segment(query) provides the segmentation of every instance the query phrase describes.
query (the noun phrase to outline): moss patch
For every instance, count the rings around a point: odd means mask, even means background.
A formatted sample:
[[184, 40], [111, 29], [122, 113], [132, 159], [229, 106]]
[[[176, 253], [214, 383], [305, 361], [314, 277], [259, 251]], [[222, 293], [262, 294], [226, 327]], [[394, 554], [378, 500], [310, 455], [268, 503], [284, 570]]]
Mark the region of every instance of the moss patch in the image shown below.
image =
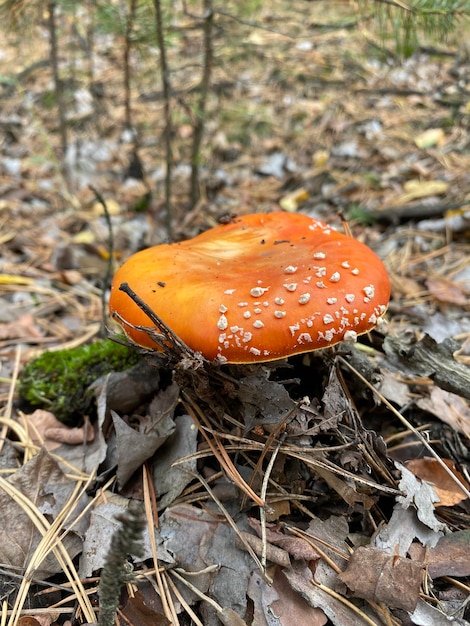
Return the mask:
[[49, 410], [61, 421], [70, 425], [78, 425], [84, 416], [94, 412], [93, 395], [88, 389], [89, 385], [102, 376], [113, 371], [122, 371], [134, 365], [140, 359], [138, 351], [107, 339], [71, 349], [45, 353], [28, 363], [20, 375], [19, 386], [19, 397], [34, 407], [39, 407]]

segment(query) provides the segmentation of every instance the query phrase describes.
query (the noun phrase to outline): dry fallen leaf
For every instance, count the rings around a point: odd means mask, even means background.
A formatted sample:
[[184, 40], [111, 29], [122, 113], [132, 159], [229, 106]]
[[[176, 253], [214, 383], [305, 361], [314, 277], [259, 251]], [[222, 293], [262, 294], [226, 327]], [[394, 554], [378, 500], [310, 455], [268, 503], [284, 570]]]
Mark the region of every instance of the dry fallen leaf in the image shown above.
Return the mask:
[[[293, 591], [281, 569], [276, 567], [273, 578], [273, 585], [268, 585], [257, 570], [252, 573], [248, 588], [248, 594], [254, 605], [254, 617], [253, 624], [266, 626], [270, 624], [282, 624], [282, 626], [297, 626], [301, 624], [312, 626], [321, 626], [326, 623], [327, 617], [320, 608], [312, 608], [300, 594]], [[273, 621], [273, 615], [277, 617]]]
[[431, 295], [440, 302], [464, 306], [469, 303], [468, 290], [464, 284], [442, 277], [435, 276], [427, 279], [426, 285]]
[[[163, 611], [147, 604], [143, 595], [140, 591], [134, 593], [133, 597], [127, 597], [127, 600], [122, 609], [122, 613], [125, 617], [128, 624], [137, 624], [140, 626], [169, 626], [170, 624], [167, 618], [163, 615]], [[154, 595], [158, 598], [158, 594], [154, 591]]]
[[414, 179], [407, 181], [404, 185], [404, 193], [396, 198], [393, 204], [401, 205], [416, 199], [437, 195], [443, 195], [448, 189], [449, 185], [446, 181], [436, 180], [424, 181]]
[[458, 395], [444, 390], [438, 387], [433, 387], [429, 397], [422, 398], [417, 401], [417, 406], [422, 409], [429, 412], [443, 422], [450, 425], [450, 426], [470, 439], [470, 411], [469, 402], [465, 399]]
[[[287, 569], [283, 572], [291, 588], [302, 596], [312, 608], [320, 608], [330, 620], [332, 624], [344, 626], [356, 626], [365, 622], [358, 617], [357, 612], [339, 599], [331, 595], [328, 590], [312, 584], [312, 572], [303, 561], [295, 561], [290, 569]], [[299, 622], [299, 624], [305, 624], [309, 622]], [[323, 588], [328, 586], [323, 583]]]
[[430, 128], [423, 132], [418, 135], [415, 139], [415, 143], [418, 148], [425, 149], [430, 148], [436, 146], [441, 146], [445, 141], [445, 134], [442, 128]]
[[463, 530], [452, 533], [441, 538], [435, 547], [428, 550], [426, 559], [428, 572], [432, 579], [444, 576], [449, 576], [464, 577], [470, 575], [470, 560], [468, 557], [470, 549], [470, 530]]
[[[59, 465], [43, 447], [37, 454], [6, 480], [39, 510], [46, 506], [50, 509], [56, 501], [56, 497], [50, 493], [52, 487], [63, 486], [62, 503], [71, 494], [76, 483], [64, 474]], [[0, 490], [0, 528], [2, 528], [2, 540], [0, 544], [0, 562], [18, 568], [24, 568], [30, 561], [42, 537], [32, 521], [21, 505], [16, 503], [5, 491]], [[35, 573], [39, 576], [44, 576], [62, 571], [62, 567], [50, 551], [43, 560], [39, 568]], [[69, 555], [73, 558], [82, 550], [82, 542], [78, 535], [73, 531], [66, 535], [63, 541]]]
[[[406, 462], [405, 466], [419, 478], [431, 484], [435, 492], [439, 499], [435, 504], [436, 507], [443, 506], [452, 506], [461, 502], [467, 498], [466, 494], [459, 487], [452, 479], [442, 466], [437, 459], [426, 457], [419, 459], [414, 459]], [[468, 490], [469, 486], [462, 474], [456, 470], [455, 465], [451, 460], [445, 459], [440, 459], [464, 485]]]
[[392, 289], [394, 294], [398, 296], [401, 295], [405, 297], [415, 299], [417, 294], [422, 293], [422, 288], [419, 282], [411, 277], [398, 274], [392, 272], [390, 278], [391, 276]]
[[282, 208], [287, 211], [293, 212], [297, 210], [302, 203], [306, 201], [309, 197], [309, 192], [303, 187], [298, 189], [287, 194], [280, 199], [279, 203]]
[[416, 513], [419, 520], [425, 525], [437, 533], [446, 530], [446, 525], [436, 518], [435, 511], [435, 506], [438, 498], [434, 490], [430, 484], [424, 481], [419, 480], [416, 475], [399, 462], [395, 461], [395, 465], [400, 471], [402, 476], [398, 486], [401, 491], [404, 495], [397, 496], [397, 502], [402, 508], [407, 509], [412, 503], [416, 508]]
[[57, 419], [53, 413], [42, 409], [37, 409], [32, 414], [28, 414], [23, 417], [29, 426], [29, 430], [32, 441], [37, 445], [44, 445], [49, 451], [59, 447], [61, 444], [78, 445], [86, 442], [91, 443], [94, 439], [95, 433], [93, 428], [89, 423], [81, 427], [72, 428], [65, 425]]
[[[291, 555], [294, 559], [309, 561], [314, 560], [318, 560], [319, 554], [315, 550], [308, 542], [301, 538], [287, 535], [275, 524], [268, 524], [266, 528], [266, 538], [268, 542], [283, 549]], [[261, 525], [259, 521], [253, 518], [249, 518], [248, 521], [250, 525], [260, 537], [262, 533], [261, 529]]]
[[[386, 552], [390, 555], [398, 555], [404, 557], [411, 553], [413, 546], [418, 544], [422, 547], [427, 548], [434, 547], [443, 535], [443, 533], [434, 531], [422, 523], [418, 518], [416, 509], [413, 506], [405, 509], [396, 504], [389, 522], [383, 525], [375, 536], [373, 546]], [[420, 557], [413, 560], [425, 560]]]
[[346, 569], [339, 577], [357, 597], [378, 602], [385, 602], [389, 607], [401, 608], [407, 611], [413, 611], [417, 605], [423, 573], [423, 564], [396, 555], [392, 555], [373, 547], [358, 547], [352, 555]]
[[0, 340], [19, 339], [32, 340], [37, 339], [42, 337], [42, 334], [37, 327], [34, 317], [31, 313], [26, 313], [17, 319], [11, 322], [0, 324]]

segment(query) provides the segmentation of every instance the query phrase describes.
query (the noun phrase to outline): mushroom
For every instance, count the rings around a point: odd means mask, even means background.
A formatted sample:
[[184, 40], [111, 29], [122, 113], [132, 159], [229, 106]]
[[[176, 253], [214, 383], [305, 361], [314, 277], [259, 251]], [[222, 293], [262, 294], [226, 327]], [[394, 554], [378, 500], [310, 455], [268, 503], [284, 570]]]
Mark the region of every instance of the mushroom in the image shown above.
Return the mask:
[[217, 226], [187, 241], [155, 246], [136, 253], [116, 272], [112, 285], [109, 305], [111, 314], [120, 322], [128, 338], [140, 346], [155, 350], [159, 348], [151, 333], [145, 332], [145, 327], [153, 326], [147, 314], [120, 288], [125, 282], [187, 346], [207, 359], [227, 363], [265, 362], [330, 346], [344, 340], [352, 341], [378, 324], [388, 305], [390, 293], [390, 282], [384, 265], [372, 250], [354, 238], [336, 231], [326, 224], [302, 214], [278, 213], [252, 214], [235, 218], [232, 222]]

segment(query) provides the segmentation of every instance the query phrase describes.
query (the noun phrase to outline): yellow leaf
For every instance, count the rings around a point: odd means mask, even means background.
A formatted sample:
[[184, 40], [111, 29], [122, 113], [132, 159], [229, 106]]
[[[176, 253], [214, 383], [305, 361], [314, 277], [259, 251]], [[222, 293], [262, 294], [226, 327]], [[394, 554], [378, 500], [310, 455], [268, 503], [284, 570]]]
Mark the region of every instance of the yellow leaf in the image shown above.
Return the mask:
[[444, 194], [448, 189], [450, 183], [443, 181], [420, 181], [415, 179], [407, 181], [404, 185], [405, 193], [398, 197], [394, 203], [395, 204], [405, 204], [405, 203], [415, 199]]
[[[107, 210], [109, 215], [119, 215], [121, 209], [119, 204], [116, 200], [112, 199], [105, 199]], [[94, 202], [92, 209], [94, 215], [99, 216], [103, 214], [104, 210], [101, 202]]]
[[326, 150], [316, 150], [313, 155], [313, 163], [315, 167], [323, 167], [327, 164], [329, 157], [329, 152]]
[[444, 131], [440, 128], [432, 128], [434, 129], [429, 129], [418, 135], [415, 139], [415, 143], [419, 149], [425, 149], [433, 147], [442, 145], [445, 141], [445, 135]]
[[95, 236], [91, 231], [85, 230], [76, 234], [72, 239], [73, 243], [78, 244], [93, 244], [95, 241]]
[[281, 207], [285, 210], [289, 212], [293, 212], [297, 210], [301, 203], [305, 201], [309, 198], [309, 192], [304, 188], [299, 188], [280, 199], [279, 203]]

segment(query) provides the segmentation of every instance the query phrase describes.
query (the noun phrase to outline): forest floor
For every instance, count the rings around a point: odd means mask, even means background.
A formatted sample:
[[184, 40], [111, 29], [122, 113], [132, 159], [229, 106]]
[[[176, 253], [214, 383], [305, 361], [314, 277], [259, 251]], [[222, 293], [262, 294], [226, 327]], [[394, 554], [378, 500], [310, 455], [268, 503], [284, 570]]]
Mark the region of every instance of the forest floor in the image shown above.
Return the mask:
[[[173, 181], [170, 215], [165, 206], [164, 106], [156, 50], [148, 46], [131, 54], [133, 135], [126, 127], [123, 89], [122, 36], [96, 33], [92, 84], [78, 24], [65, 15], [59, 44], [68, 120], [68, 154], [61, 156], [46, 29], [34, 26], [20, 47], [13, 32], [0, 48], [0, 448], [0, 569], [1, 625], [96, 623], [97, 589], [117, 520], [124, 518], [124, 553], [134, 571], [123, 583], [117, 620], [119, 624], [236, 624], [259, 625], [466, 624], [470, 618], [470, 479], [468, 472], [470, 453], [470, 73], [467, 52], [454, 40], [430, 44], [403, 62], [362, 22], [313, 2], [294, 12], [289, 3], [280, 2], [248, 19], [217, 13], [214, 37], [215, 59], [200, 170], [201, 200], [189, 206], [190, 150], [197, 110], [203, 48], [200, 31], [190, 15], [176, 19], [168, 50], [173, 90]], [[386, 264], [393, 288], [386, 325], [362, 338], [356, 347], [332, 349], [265, 367], [237, 367], [176, 374], [159, 362], [142, 358], [139, 379], [100, 378], [95, 386], [96, 403], [90, 415], [70, 414], [63, 425], [43, 402], [39, 410], [20, 402], [19, 381], [26, 365], [42, 353], [84, 346], [103, 336], [103, 305], [109, 292], [109, 263], [116, 267], [138, 249], [169, 240], [183, 240], [217, 224], [223, 216], [284, 210], [302, 212], [341, 228], [345, 217], [354, 236], [369, 245]], [[71, 365], [65, 385], [75, 386], [77, 373]], [[127, 508], [132, 500], [146, 504], [140, 512]], [[145, 518], [143, 548], [138, 538]], [[110, 215], [103, 216], [102, 197]], [[142, 379], [152, 383], [142, 392]]]

